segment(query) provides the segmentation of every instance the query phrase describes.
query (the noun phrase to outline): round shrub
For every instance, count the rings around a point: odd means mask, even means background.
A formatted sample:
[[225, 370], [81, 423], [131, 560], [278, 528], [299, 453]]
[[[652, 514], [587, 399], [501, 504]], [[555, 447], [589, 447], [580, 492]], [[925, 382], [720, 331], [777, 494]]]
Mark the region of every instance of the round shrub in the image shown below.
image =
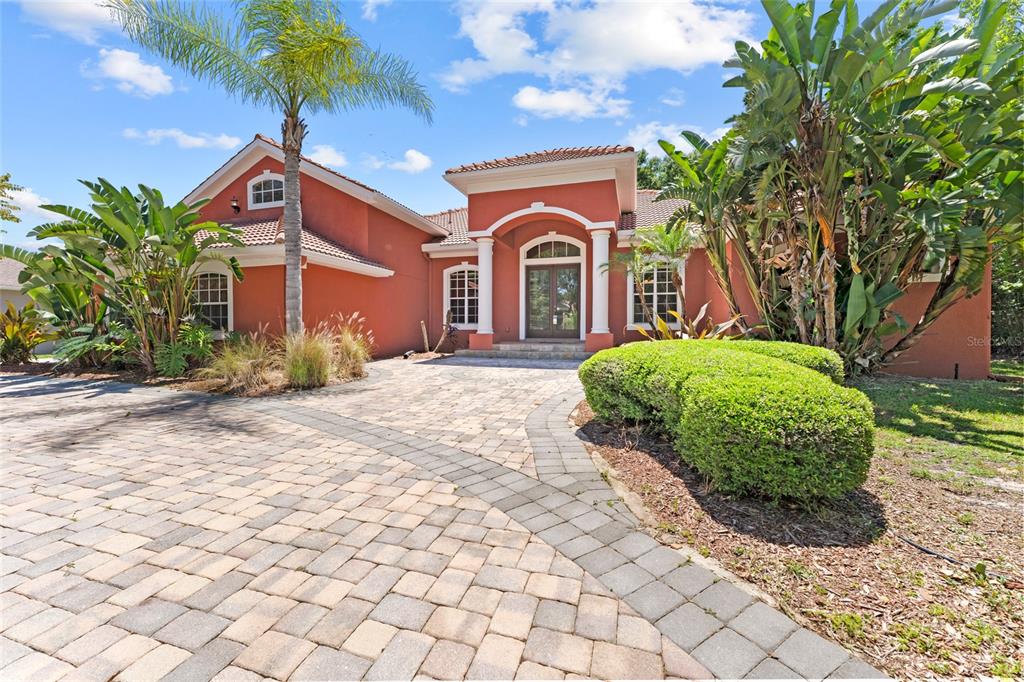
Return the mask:
[[656, 423], [672, 439], [679, 456], [710, 478], [721, 491], [808, 503], [821, 499], [837, 497], [860, 486], [865, 480], [873, 448], [873, 416], [871, 404], [861, 392], [838, 385], [820, 372], [744, 348], [735, 342], [673, 341], [652, 343], [641, 342], [599, 352], [582, 364], [579, 372], [588, 400], [599, 418], [610, 421], [646, 421]]
[[688, 382], [681, 398], [680, 418], [671, 431], [677, 452], [725, 492], [810, 503], [818, 499], [835, 498], [864, 484], [873, 450], [873, 411], [869, 400], [857, 390], [841, 387], [806, 368], [795, 369], [775, 359], [761, 358], [765, 366], [778, 365], [772, 373], [747, 374], [740, 367], [703, 376]]
[[704, 344], [727, 345], [732, 348], [784, 360], [817, 371], [831, 378], [836, 383], [841, 384], [846, 380], [842, 360], [836, 352], [822, 347], [790, 342], [759, 340], [703, 340], [691, 342]]
[[659, 368], [658, 355], [668, 351], [667, 344], [659, 343], [633, 343], [600, 351], [589, 358], [580, 365], [578, 372], [582, 382], [588, 404], [604, 422], [647, 421], [651, 415], [651, 405], [645, 400], [647, 379]]

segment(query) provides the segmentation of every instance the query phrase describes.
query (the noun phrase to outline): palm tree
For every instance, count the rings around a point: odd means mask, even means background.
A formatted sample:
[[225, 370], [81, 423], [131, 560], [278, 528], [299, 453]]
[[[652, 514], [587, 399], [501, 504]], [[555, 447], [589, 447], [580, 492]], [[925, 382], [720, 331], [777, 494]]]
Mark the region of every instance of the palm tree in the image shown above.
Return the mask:
[[343, 20], [334, 0], [251, 0], [235, 3], [235, 17], [228, 17], [204, 4], [155, 0], [107, 0], [107, 5], [130, 39], [198, 78], [221, 85], [229, 94], [258, 106], [275, 108], [283, 112], [282, 141], [285, 159], [284, 218], [286, 282], [286, 332], [300, 332], [303, 328], [300, 265], [301, 215], [299, 167], [303, 141], [308, 130], [302, 115], [346, 111], [363, 107], [405, 106], [430, 122], [434, 105], [409, 64], [399, 57], [368, 48]]

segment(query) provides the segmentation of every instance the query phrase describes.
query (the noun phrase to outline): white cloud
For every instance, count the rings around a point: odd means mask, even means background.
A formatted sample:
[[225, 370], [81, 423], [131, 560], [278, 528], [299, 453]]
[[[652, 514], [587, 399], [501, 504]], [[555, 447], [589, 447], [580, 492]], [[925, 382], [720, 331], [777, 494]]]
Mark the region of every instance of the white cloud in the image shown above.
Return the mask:
[[[461, 93], [477, 82], [504, 74], [531, 74], [549, 79], [552, 93], [576, 90], [593, 103], [609, 92], [620, 92], [628, 76], [656, 69], [669, 69], [685, 73], [708, 64], [720, 63], [733, 54], [735, 40], [748, 39], [754, 18], [749, 12], [691, 0], [657, 3], [638, 3], [603, 0], [585, 4], [574, 0], [464, 1], [456, 6], [460, 17], [460, 35], [470, 39], [477, 55], [451, 63], [441, 77], [444, 88]], [[626, 115], [628, 102], [622, 101], [608, 108], [606, 115]], [[581, 107], [567, 107], [571, 115], [577, 115]]]
[[347, 160], [343, 153], [337, 150], [332, 145], [314, 145], [308, 155], [311, 160], [322, 165], [337, 167], [343, 167], [347, 165]]
[[666, 140], [685, 152], [693, 148], [681, 135], [680, 131], [687, 130], [695, 132], [710, 141], [721, 137], [730, 129], [726, 127], [719, 127], [709, 133], [697, 126], [679, 123], [673, 123], [665, 124], [658, 121], [653, 121], [635, 126], [628, 131], [623, 141], [626, 144], [638, 150], [643, 149], [653, 156], [665, 156], [658, 142], [660, 140]]
[[667, 106], [680, 107], [685, 104], [685, 94], [682, 89], [673, 87], [664, 93], [660, 101]]
[[416, 174], [424, 171], [430, 168], [433, 164], [432, 159], [425, 154], [415, 149], [407, 149], [403, 156], [403, 160], [397, 161], [386, 161], [370, 154], [364, 158], [364, 164], [371, 169], [387, 168], [392, 170], [396, 170], [412, 174]]
[[365, 20], [373, 22], [377, 20], [377, 12], [380, 7], [391, 4], [392, 0], [363, 0], [362, 16]]
[[11, 201], [21, 209], [17, 214], [23, 222], [33, 224], [63, 219], [58, 214], [42, 209], [41, 205], [54, 203], [48, 198], [40, 195], [31, 188], [25, 188], [11, 191]]
[[629, 100], [612, 97], [608, 91], [593, 90], [585, 91], [578, 88], [543, 90], [533, 86], [527, 86], [520, 89], [513, 98], [513, 103], [516, 107], [541, 118], [567, 118], [571, 120], [599, 117], [618, 117], [628, 114]]
[[425, 154], [415, 149], [408, 149], [404, 154], [404, 160], [393, 162], [386, 164], [388, 168], [412, 174], [416, 174], [424, 171], [428, 169], [432, 166], [432, 159]]
[[109, 10], [101, 6], [100, 0], [78, 0], [66, 1], [44, 0], [22, 0], [21, 7], [24, 15], [29, 21], [68, 35], [86, 44], [95, 44], [102, 32], [116, 29], [117, 25], [113, 19]]
[[225, 149], [232, 149], [238, 146], [241, 142], [240, 138], [221, 133], [217, 135], [205, 133], [189, 134], [177, 128], [161, 129], [150, 129], [143, 131], [133, 128], [127, 128], [122, 131], [123, 136], [128, 139], [139, 140], [149, 145], [156, 145], [166, 140], [172, 140], [179, 148], [188, 149], [208, 148]]
[[82, 74], [90, 78], [114, 80], [117, 88], [123, 92], [145, 98], [172, 93], [175, 89], [170, 75], [166, 74], [160, 66], [143, 62], [139, 53], [116, 48], [112, 49], [100, 48], [98, 61], [95, 67], [87, 61], [82, 67]]

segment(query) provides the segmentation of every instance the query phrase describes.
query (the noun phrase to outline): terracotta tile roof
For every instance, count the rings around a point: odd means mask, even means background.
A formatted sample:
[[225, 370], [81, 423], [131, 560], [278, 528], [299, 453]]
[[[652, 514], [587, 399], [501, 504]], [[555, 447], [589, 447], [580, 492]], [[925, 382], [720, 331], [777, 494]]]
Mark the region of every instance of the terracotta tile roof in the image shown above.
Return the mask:
[[610, 146], [571, 147], [553, 149], [462, 165], [447, 170], [445, 174], [452, 174], [483, 170], [513, 167], [560, 161], [617, 154], [635, 151], [631, 146], [612, 145]]
[[444, 211], [438, 213], [425, 215], [425, 217], [449, 232], [447, 237], [435, 243], [445, 245], [467, 245], [471, 242], [468, 237], [468, 206]]
[[[659, 190], [637, 190], [636, 212], [622, 213], [618, 229], [625, 230], [648, 227], [665, 223], [677, 209], [686, 203], [681, 200], [672, 200], [654, 201]], [[468, 207], [460, 207], [424, 216], [448, 231], [450, 236], [432, 243], [447, 246], [464, 246], [472, 243], [468, 236]]]
[[21, 286], [18, 280], [18, 274], [22, 271], [23, 267], [21, 263], [12, 259], [4, 258], [0, 258], [0, 289], [13, 289], [20, 290]]
[[[387, 267], [361, 255], [331, 240], [308, 228], [302, 227], [301, 244], [303, 250], [342, 259], [364, 265], [385, 268]], [[245, 246], [264, 246], [284, 243], [284, 238], [281, 218], [276, 219], [230, 223], [241, 232], [239, 237]], [[206, 237], [209, 233], [201, 231], [196, 234], [197, 241]], [[211, 248], [226, 248], [228, 244], [216, 244]]]
[[619, 229], [626, 230], [649, 227], [665, 223], [677, 209], [685, 205], [685, 201], [676, 199], [668, 199], [660, 201], [654, 201], [659, 191], [642, 189], [636, 192], [636, 211], [632, 213], [623, 213], [620, 220]]

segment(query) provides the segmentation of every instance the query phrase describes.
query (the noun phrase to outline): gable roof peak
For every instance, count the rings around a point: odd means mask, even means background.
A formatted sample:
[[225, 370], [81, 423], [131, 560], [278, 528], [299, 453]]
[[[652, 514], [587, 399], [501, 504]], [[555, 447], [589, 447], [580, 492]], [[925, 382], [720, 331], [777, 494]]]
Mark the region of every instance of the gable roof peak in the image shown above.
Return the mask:
[[617, 145], [561, 147], [466, 164], [447, 169], [446, 175], [484, 170], [488, 170], [561, 161], [628, 153], [635, 152], [632, 146]]

